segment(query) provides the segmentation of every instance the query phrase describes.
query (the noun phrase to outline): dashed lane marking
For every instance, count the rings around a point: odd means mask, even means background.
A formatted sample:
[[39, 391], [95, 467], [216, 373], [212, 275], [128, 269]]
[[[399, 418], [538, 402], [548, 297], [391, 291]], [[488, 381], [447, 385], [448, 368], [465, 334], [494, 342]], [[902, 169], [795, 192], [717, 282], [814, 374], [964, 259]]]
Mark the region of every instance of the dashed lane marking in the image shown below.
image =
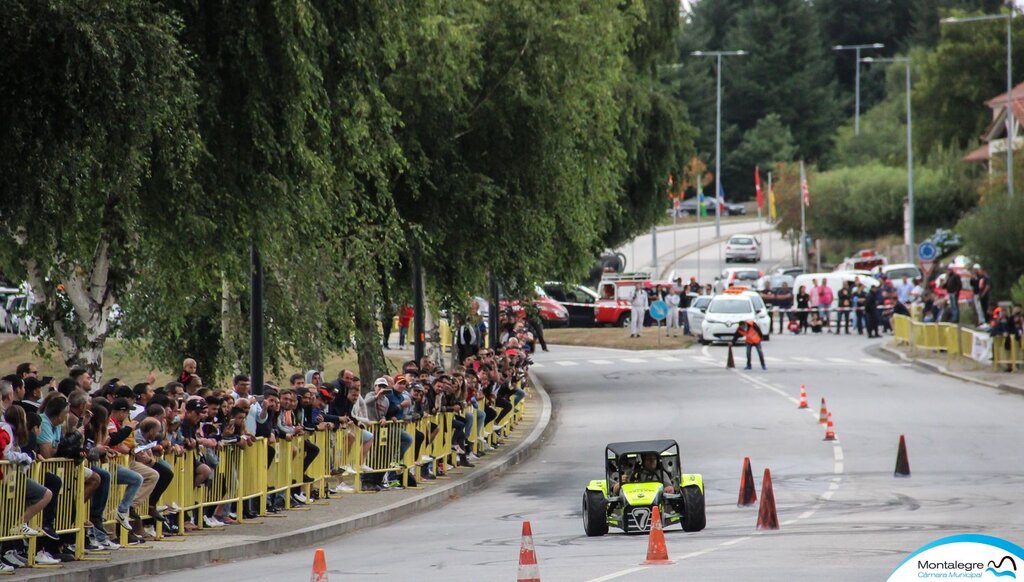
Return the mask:
[[647, 360], [639, 358], [623, 358], [621, 361], [629, 363], [647, 363]]
[[579, 363], [575, 361], [557, 361], [556, 364], [564, 367], [575, 366], [579, 365]]
[[598, 359], [594, 359], [592, 360], [588, 360], [588, 362], [593, 364], [600, 365], [607, 365], [612, 364], [614, 363], [610, 360]]

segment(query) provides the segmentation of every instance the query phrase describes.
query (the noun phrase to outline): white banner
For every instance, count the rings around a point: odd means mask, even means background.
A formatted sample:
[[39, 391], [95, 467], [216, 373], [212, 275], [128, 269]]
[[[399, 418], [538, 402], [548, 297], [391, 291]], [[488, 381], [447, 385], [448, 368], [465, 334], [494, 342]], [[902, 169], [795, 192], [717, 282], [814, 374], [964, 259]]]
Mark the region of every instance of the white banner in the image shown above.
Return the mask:
[[992, 358], [992, 337], [983, 333], [972, 332], [972, 339], [971, 358], [980, 362], [991, 362]]

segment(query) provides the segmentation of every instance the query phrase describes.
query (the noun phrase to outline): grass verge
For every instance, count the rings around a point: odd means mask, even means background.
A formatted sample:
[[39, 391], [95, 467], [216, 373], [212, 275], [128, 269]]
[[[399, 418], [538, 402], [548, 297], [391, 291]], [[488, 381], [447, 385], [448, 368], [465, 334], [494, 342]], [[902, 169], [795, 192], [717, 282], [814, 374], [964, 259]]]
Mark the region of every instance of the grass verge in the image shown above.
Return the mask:
[[687, 349], [696, 342], [693, 337], [683, 335], [680, 329], [678, 337], [665, 337], [663, 327], [659, 336], [657, 328], [647, 327], [639, 338], [630, 338], [628, 328], [612, 327], [608, 328], [567, 328], [545, 329], [545, 338], [548, 343], [566, 345], [636, 350], [677, 349]]

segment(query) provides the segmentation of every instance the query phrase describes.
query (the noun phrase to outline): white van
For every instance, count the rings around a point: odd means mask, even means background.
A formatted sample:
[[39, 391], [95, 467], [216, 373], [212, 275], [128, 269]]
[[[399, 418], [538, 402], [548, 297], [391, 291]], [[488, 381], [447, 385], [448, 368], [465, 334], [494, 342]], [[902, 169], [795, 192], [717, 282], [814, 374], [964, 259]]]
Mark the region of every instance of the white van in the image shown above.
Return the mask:
[[820, 286], [823, 279], [827, 281], [828, 285], [833, 291], [833, 303], [829, 308], [834, 308], [838, 299], [838, 290], [847, 282], [853, 282], [857, 280], [864, 284], [866, 290], [876, 285], [880, 285], [878, 279], [855, 272], [851, 272], [837, 271], [839, 272], [817, 273], [801, 274], [796, 277], [793, 286], [794, 294], [798, 293], [800, 287], [804, 286], [806, 291], [810, 294], [813, 286], [812, 280], [817, 280]]

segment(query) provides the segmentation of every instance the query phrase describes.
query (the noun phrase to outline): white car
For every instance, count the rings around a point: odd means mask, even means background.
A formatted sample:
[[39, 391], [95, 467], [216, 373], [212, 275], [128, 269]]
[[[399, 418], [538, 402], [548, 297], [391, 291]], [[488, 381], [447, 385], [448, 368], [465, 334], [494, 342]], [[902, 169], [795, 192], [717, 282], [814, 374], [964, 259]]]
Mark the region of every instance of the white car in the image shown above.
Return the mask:
[[770, 340], [770, 318], [766, 307], [759, 294], [749, 291], [724, 293], [714, 296], [708, 305], [701, 327], [700, 343], [705, 345], [715, 342], [731, 342], [740, 322], [753, 320], [761, 331], [765, 341]]
[[904, 276], [911, 280], [917, 279], [922, 277], [922, 271], [915, 265], [908, 262], [903, 264], [893, 264], [877, 267], [873, 275], [880, 279], [885, 278], [889, 278], [894, 281], [900, 281]]
[[745, 261], [760, 262], [761, 258], [761, 246], [759, 240], [752, 235], [738, 234], [730, 237], [726, 244], [724, 256], [727, 263], [733, 261]]
[[700, 295], [691, 297], [690, 305], [685, 310], [686, 317], [689, 325], [691, 335], [697, 336], [698, 338], [702, 337], [702, 325], [707, 307], [713, 297], [709, 295]]

